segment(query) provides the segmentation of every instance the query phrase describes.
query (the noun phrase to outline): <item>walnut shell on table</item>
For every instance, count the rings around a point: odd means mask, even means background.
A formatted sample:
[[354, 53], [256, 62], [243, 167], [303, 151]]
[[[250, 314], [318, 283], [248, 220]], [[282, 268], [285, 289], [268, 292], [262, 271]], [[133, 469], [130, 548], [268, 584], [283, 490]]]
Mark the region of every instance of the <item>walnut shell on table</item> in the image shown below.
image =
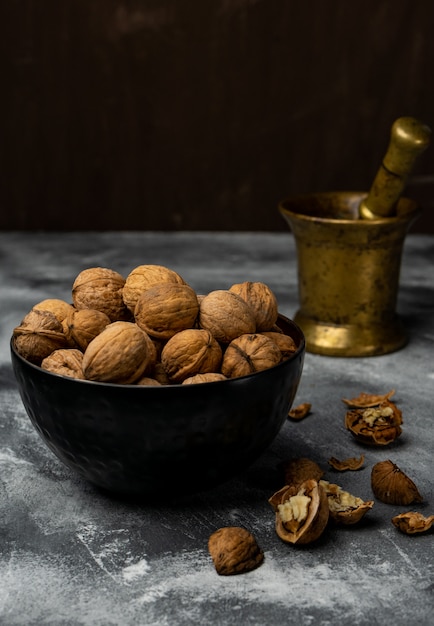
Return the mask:
[[201, 299], [199, 314], [199, 327], [210, 331], [217, 341], [223, 344], [228, 344], [234, 339], [243, 334], [256, 332], [256, 323], [253, 311], [249, 305], [239, 295], [227, 290], [213, 290]]
[[415, 502], [422, 502], [423, 498], [413, 480], [394, 463], [390, 460], [377, 462], [372, 468], [371, 473], [371, 485], [374, 495], [381, 501], [387, 504], [403, 505], [405, 506]]
[[204, 329], [186, 329], [175, 334], [165, 345], [161, 354], [161, 362], [168, 376], [169, 380], [175, 383], [180, 383], [187, 378], [197, 374], [203, 374], [219, 371], [222, 359], [222, 350], [220, 345], [209, 331]]
[[91, 309], [80, 309], [82, 310], [73, 309], [71, 313], [66, 318], [63, 325], [64, 331], [69, 341], [77, 346], [84, 352], [91, 341], [107, 326], [111, 323], [110, 319], [104, 312]]
[[224, 353], [221, 368], [221, 372], [229, 378], [233, 378], [243, 376], [267, 369], [280, 363], [282, 359], [281, 351], [274, 341], [259, 333], [254, 333], [250, 334], [243, 334], [232, 341], [227, 347]]
[[359, 522], [364, 516], [374, 505], [374, 500], [364, 501], [362, 498], [355, 496], [344, 490], [338, 485], [325, 480], [320, 480], [320, 485], [325, 489], [328, 499], [330, 519], [337, 524], [348, 525], [353, 525]]
[[286, 543], [302, 545], [308, 544], [317, 540], [326, 528], [329, 518], [329, 505], [325, 490], [317, 480], [309, 479], [298, 485], [285, 486], [270, 497], [269, 502], [276, 514], [275, 527], [277, 535]]
[[118, 321], [131, 321], [132, 317], [131, 313], [124, 303], [122, 294], [125, 281], [124, 277], [114, 270], [107, 268], [96, 267], [86, 269], [80, 272], [73, 282], [72, 291], [72, 297], [73, 303], [76, 309], [92, 309], [101, 311], [109, 317], [111, 322]]
[[278, 303], [275, 295], [269, 286], [262, 282], [245, 281], [245, 282], [233, 284], [228, 291], [235, 293], [245, 300], [252, 310], [254, 314], [256, 325], [256, 332], [267, 331], [271, 329], [277, 321], [278, 317]]
[[139, 297], [142, 293], [151, 287], [159, 283], [172, 283], [185, 284], [184, 280], [176, 271], [164, 266], [152, 264], [145, 264], [136, 267], [127, 275], [123, 289], [123, 299], [125, 304], [133, 314]]
[[264, 554], [252, 533], [246, 529], [241, 527], [228, 527], [220, 528], [209, 537], [208, 544], [208, 549], [217, 573], [223, 576], [242, 574], [253, 570], [261, 565], [264, 560]]
[[35, 364], [40, 365], [43, 359], [57, 349], [64, 348], [68, 346], [67, 340], [63, 331], [62, 324], [52, 312], [43, 310], [32, 309], [24, 318], [19, 326], [13, 330], [14, 345], [18, 353], [27, 360]]
[[166, 341], [179, 332], [193, 327], [199, 311], [199, 305], [195, 291], [188, 284], [168, 283], [158, 283], [141, 293], [137, 301], [134, 315], [137, 325], [148, 334], [151, 338]]
[[84, 380], [85, 378], [82, 366], [83, 358], [83, 354], [81, 350], [74, 348], [68, 348], [64, 349], [58, 349], [53, 352], [42, 361], [41, 368], [52, 373], [77, 379]]
[[155, 348], [150, 338], [134, 322], [118, 321], [110, 324], [90, 342], [84, 354], [83, 361], [83, 371], [86, 379], [94, 381], [128, 384], [134, 383], [154, 367], [156, 355]]

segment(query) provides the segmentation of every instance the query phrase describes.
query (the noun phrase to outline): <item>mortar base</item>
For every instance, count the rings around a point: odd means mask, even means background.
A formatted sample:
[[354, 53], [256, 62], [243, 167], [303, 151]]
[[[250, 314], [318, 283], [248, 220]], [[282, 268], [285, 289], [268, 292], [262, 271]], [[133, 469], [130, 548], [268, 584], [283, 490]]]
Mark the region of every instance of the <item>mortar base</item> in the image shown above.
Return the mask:
[[377, 356], [390, 353], [400, 349], [407, 343], [407, 335], [399, 317], [395, 316], [393, 321], [387, 324], [371, 324], [367, 327], [354, 324], [344, 325], [336, 325], [315, 320], [306, 316], [299, 310], [293, 318], [296, 324], [300, 326], [305, 336], [307, 352], [329, 356], [346, 357], [360, 357]]

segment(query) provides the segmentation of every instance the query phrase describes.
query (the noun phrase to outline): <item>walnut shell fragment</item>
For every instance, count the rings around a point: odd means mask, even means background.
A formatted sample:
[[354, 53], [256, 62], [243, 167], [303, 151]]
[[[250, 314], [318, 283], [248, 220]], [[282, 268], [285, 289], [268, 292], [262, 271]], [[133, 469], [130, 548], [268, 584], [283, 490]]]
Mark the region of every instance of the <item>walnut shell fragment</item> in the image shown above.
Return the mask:
[[403, 422], [401, 412], [395, 404], [388, 400], [384, 400], [379, 406], [356, 409], [353, 409], [347, 412], [345, 418], [345, 426], [358, 441], [365, 444], [379, 446], [384, 446], [389, 444], [396, 440], [402, 433], [401, 425]]
[[321, 479], [320, 484], [325, 490], [327, 495], [329, 508], [330, 517], [336, 524], [353, 525], [360, 521], [365, 514], [373, 507], [375, 501], [364, 501], [360, 498], [355, 496], [344, 490], [338, 485]]
[[338, 471], [355, 471], [361, 469], [364, 463], [365, 458], [363, 454], [358, 458], [354, 457], [350, 457], [339, 461], [336, 457], [331, 457], [328, 461], [329, 465]]
[[238, 295], [249, 305], [253, 312], [256, 324], [256, 332], [267, 331], [271, 329], [277, 321], [278, 315], [278, 303], [275, 295], [269, 286], [261, 282], [244, 281], [246, 282], [234, 284], [229, 288], [229, 291]]
[[247, 375], [273, 367], [281, 362], [281, 352], [275, 343], [270, 339], [258, 333], [244, 334], [231, 341], [224, 352], [221, 368], [221, 372], [229, 378], [233, 378]]
[[311, 403], [305, 402], [291, 409], [288, 414], [288, 417], [293, 420], [298, 421], [303, 419], [310, 413], [312, 405]]
[[209, 537], [208, 544], [208, 549], [216, 570], [218, 574], [224, 576], [242, 574], [253, 570], [262, 564], [264, 559], [264, 555], [255, 538], [248, 530], [240, 527], [225, 527], [217, 530]]
[[323, 487], [315, 480], [309, 479], [297, 486], [285, 486], [270, 497], [269, 502], [276, 514], [275, 527], [277, 535], [286, 543], [304, 545], [315, 541], [320, 537], [328, 523], [329, 515], [329, 508], [327, 496]]
[[371, 485], [374, 495], [381, 501], [388, 504], [403, 505], [405, 506], [415, 502], [422, 502], [423, 499], [414, 482], [394, 463], [390, 460], [386, 460], [375, 464], [372, 469], [371, 474]]
[[393, 517], [391, 521], [396, 528], [405, 534], [415, 534], [427, 532], [434, 525], [434, 515], [432, 515], [425, 517], [420, 512], [408, 512], [402, 513]]
[[325, 473], [319, 465], [314, 461], [308, 458], [302, 457], [283, 461], [279, 465], [279, 469], [283, 472], [285, 485], [292, 485], [296, 486], [309, 479], [313, 479], [319, 481]]
[[54, 351], [42, 361], [41, 368], [56, 374], [72, 378], [85, 380], [82, 367], [83, 354], [79, 349], [69, 348], [67, 349], [59, 349]]
[[377, 406], [386, 400], [388, 400], [395, 394], [395, 390], [392, 390], [387, 393], [379, 395], [364, 393], [366, 392], [361, 392], [357, 397], [350, 399], [342, 398], [342, 400], [345, 404], [351, 408], [365, 408]]

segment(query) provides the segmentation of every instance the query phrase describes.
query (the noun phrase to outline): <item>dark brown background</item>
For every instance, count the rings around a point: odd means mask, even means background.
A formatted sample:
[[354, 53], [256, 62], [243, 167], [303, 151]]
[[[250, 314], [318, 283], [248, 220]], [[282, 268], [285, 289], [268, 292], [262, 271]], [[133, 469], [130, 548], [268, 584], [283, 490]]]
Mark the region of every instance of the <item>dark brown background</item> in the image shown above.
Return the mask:
[[[386, 150], [392, 121], [403, 115], [415, 116], [434, 128], [434, 4], [429, 0], [126, 0], [3, 0], [0, 7], [1, 50], [0, 229], [286, 230], [276, 207], [279, 199], [299, 192], [348, 189], [367, 190]], [[424, 213], [411, 230], [434, 233], [434, 145], [420, 157], [406, 193], [423, 202]]]

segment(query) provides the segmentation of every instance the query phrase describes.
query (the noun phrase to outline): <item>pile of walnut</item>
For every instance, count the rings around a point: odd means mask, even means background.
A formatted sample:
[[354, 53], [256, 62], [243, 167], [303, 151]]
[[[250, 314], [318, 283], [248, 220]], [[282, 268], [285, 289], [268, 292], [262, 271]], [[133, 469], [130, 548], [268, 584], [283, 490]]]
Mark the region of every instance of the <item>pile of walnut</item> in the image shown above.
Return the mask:
[[[267, 500], [275, 514], [275, 529], [278, 536], [286, 543], [294, 545], [304, 545], [317, 541], [329, 524], [349, 526], [357, 524], [374, 505], [374, 500], [365, 501], [343, 489], [340, 485], [324, 480], [324, 470], [314, 461], [308, 458], [294, 458], [280, 463], [283, 486]], [[376, 395], [362, 393], [356, 398], [342, 400], [349, 407], [345, 417], [345, 426], [357, 440], [364, 444], [375, 446], [386, 446], [401, 435], [402, 413], [390, 399], [394, 394], [394, 390], [386, 394]], [[228, 527], [220, 529], [211, 535], [208, 548], [217, 572], [222, 575], [238, 574], [250, 571], [262, 564], [264, 556], [253, 535], [244, 529]], [[387, 504], [406, 506], [424, 501], [413, 480], [390, 460], [376, 462], [371, 469], [371, 489], [377, 500]], [[434, 515], [426, 516], [416, 511], [407, 511], [392, 517], [391, 522], [399, 530], [408, 536], [428, 532], [434, 525]], [[341, 460], [331, 456], [327, 463], [338, 472], [360, 470], [364, 464], [364, 454], [358, 458], [352, 457]], [[289, 417], [295, 420], [303, 419], [310, 413], [311, 403], [304, 403], [291, 410]]]
[[262, 282], [246, 282], [235, 284], [226, 290], [221, 289], [199, 296], [175, 270], [159, 265], [139, 265], [125, 278], [114, 270], [100, 267], [86, 269], [79, 273], [72, 285], [72, 303], [57, 299], [47, 299], [35, 305], [13, 332], [15, 347], [24, 358], [50, 372], [78, 379], [111, 383], [146, 385], [187, 384], [223, 380], [253, 373], [276, 365], [296, 351], [297, 347], [292, 338], [284, 334], [276, 324], [278, 317], [277, 299], [271, 289]]

